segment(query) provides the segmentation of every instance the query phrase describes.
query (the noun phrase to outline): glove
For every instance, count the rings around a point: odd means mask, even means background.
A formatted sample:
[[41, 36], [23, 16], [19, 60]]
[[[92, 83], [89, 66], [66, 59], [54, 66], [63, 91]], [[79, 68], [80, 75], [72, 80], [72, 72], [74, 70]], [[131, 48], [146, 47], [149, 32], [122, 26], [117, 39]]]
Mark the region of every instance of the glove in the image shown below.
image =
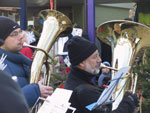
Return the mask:
[[110, 77], [104, 77], [103, 82], [103, 84], [109, 85], [108, 81], [110, 80]]
[[131, 104], [135, 107], [138, 107], [139, 105], [139, 99], [136, 94], [132, 94], [131, 92], [127, 91], [124, 96], [123, 101], [126, 101]]
[[131, 92], [126, 92], [124, 95], [124, 96], [121, 102], [116, 110], [117, 111], [111, 112], [114, 113], [135, 113], [136, 112], [137, 113], [138, 112], [138, 108], [137, 108], [139, 105], [139, 100], [136, 94], [132, 94]]
[[139, 99], [136, 94], [132, 94], [127, 97], [130, 98], [134, 103], [136, 107], [139, 107]]

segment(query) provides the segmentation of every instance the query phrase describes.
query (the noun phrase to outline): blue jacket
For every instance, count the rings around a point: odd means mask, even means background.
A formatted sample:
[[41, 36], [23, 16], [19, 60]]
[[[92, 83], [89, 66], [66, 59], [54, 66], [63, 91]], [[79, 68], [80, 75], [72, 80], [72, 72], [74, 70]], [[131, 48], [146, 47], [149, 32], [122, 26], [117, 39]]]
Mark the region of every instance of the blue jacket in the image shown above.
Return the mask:
[[108, 74], [107, 74], [103, 72], [102, 72], [98, 79], [98, 86], [101, 87], [102, 87], [103, 84], [107, 84], [111, 77], [110, 71]]
[[39, 98], [40, 94], [40, 90], [38, 85], [33, 83], [34, 84], [29, 84], [30, 74], [30, 69], [31, 63], [32, 63], [30, 59], [29, 59], [25, 56], [20, 53], [21, 52], [16, 53], [12, 53], [2, 49], [0, 49], [0, 58], [4, 52], [5, 55], [7, 55], [6, 59], [4, 60], [4, 64], [7, 64], [7, 68], [6, 66], [5, 71], [9, 73], [12, 76], [17, 76], [18, 83], [21, 88], [22, 91], [29, 106], [30, 107], [32, 107], [35, 103], [38, 98]]

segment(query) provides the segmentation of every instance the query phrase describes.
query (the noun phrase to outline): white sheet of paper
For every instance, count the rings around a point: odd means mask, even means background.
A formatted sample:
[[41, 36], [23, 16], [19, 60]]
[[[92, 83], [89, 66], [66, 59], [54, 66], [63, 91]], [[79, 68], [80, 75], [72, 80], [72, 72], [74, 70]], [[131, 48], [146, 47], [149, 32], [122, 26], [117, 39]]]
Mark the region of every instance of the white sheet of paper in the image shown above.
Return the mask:
[[44, 102], [40, 109], [39, 109], [38, 113], [66, 113], [67, 109], [69, 108], [71, 103], [68, 103], [69, 100], [72, 93], [72, 92], [73, 91], [64, 89], [58, 88], [57, 88], [52, 95], [47, 97], [47, 98]]
[[72, 90], [68, 90], [60, 88], [57, 88], [51, 96], [51, 98], [52, 100], [50, 101], [55, 101], [57, 103], [68, 103], [69, 100], [72, 93]]

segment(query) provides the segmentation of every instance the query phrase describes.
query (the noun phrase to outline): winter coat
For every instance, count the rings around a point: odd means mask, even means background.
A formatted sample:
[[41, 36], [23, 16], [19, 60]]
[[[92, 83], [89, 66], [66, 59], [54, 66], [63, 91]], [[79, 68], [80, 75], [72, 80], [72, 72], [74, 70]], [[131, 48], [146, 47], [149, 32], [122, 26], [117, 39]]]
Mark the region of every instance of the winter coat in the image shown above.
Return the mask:
[[[134, 108], [135, 106], [133, 107], [130, 102], [126, 101], [122, 101], [117, 110], [113, 111], [111, 111], [111, 105], [109, 105], [105, 106], [106, 109], [96, 109], [92, 111], [90, 111], [84, 107], [91, 104], [97, 101], [100, 96], [102, 92], [102, 90], [97, 86], [92, 84], [91, 79], [95, 76], [91, 74], [80, 69], [76, 67], [72, 67], [71, 70], [71, 71], [66, 81], [64, 88], [69, 90], [73, 90], [72, 96], [71, 97], [69, 101], [70, 101], [72, 107], [75, 107], [76, 109], [75, 113], [110, 113], [133, 113]], [[68, 109], [67, 113], [71, 113], [70, 109], [69, 111]], [[106, 111], [107, 109], [107, 112]]]
[[101, 87], [102, 87], [103, 84], [106, 84], [107, 85], [109, 80], [110, 80], [111, 77], [110, 72], [107, 74], [103, 72], [102, 72], [98, 79], [98, 86]]
[[14, 80], [12, 80], [11, 76], [7, 73], [3, 71], [0, 70], [0, 104], [1, 108], [0, 109], [0, 113], [29, 113], [28, 108], [28, 106], [23, 95], [19, 86]]
[[0, 49], [0, 55], [1, 57], [3, 53], [8, 56], [6, 58], [4, 61], [4, 64], [7, 64], [7, 68], [6, 66], [5, 71], [9, 73], [11, 76], [15, 76], [17, 77], [17, 81], [19, 85], [20, 86], [22, 91], [29, 106], [30, 107], [32, 107], [35, 103], [38, 98], [39, 98], [40, 94], [40, 90], [38, 85], [33, 83], [31, 84], [29, 84], [30, 74], [30, 69], [31, 63], [32, 63], [30, 59], [29, 59], [25, 56], [20, 53], [21, 52], [16, 53], [12, 53], [2, 49]]

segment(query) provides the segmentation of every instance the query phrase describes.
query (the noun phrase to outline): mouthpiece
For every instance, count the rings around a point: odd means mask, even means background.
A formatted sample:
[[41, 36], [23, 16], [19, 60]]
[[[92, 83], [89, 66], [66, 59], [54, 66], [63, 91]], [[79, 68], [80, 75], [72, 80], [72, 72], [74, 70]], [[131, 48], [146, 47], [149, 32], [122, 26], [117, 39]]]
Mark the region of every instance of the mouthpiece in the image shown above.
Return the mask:
[[100, 68], [106, 68], [116, 71], [118, 71], [118, 69], [104, 65], [105, 64], [101, 63]]
[[35, 46], [29, 45], [28, 43], [24, 42], [23, 45], [25, 47], [29, 47], [37, 49], [39, 49]]
[[33, 48], [41, 51], [46, 54], [46, 56], [50, 57], [48, 53], [43, 49], [39, 48], [35, 46], [30, 45], [25, 42], [24, 41], [23, 46]]

